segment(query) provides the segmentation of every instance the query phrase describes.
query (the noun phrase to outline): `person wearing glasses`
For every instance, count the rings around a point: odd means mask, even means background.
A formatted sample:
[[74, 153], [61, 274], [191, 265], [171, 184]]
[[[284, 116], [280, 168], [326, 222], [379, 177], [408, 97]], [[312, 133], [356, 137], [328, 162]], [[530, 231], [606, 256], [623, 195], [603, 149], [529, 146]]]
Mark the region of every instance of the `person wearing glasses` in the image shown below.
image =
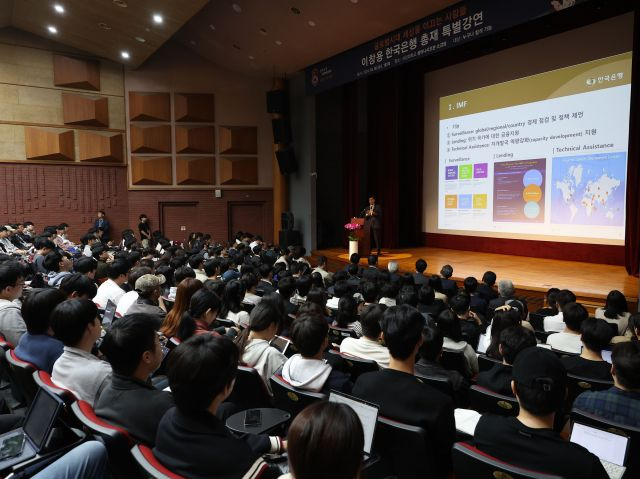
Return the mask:
[[166, 338], [155, 331], [155, 317], [142, 313], [128, 315], [114, 322], [105, 336], [100, 349], [111, 365], [113, 372], [112, 380], [96, 401], [95, 411], [98, 416], [125, 429], [135, 438], [150, 446], [154, 446], [157, 427], [165, 412], [174, 406], [173, 396], [168, 392], [154, 388], [150, 380], [151, 375], [158, 369], [166, 353]]
[[21, 313], [21, 305], [18, 300], [22, 295], [25, 284], [22, 267], [15, 261], [9, 261], [0, 265], [0, 333], [4, 336], [7, 341], [13, 345], [17, 345], [22, 335], [26, 333], [27, 329]]

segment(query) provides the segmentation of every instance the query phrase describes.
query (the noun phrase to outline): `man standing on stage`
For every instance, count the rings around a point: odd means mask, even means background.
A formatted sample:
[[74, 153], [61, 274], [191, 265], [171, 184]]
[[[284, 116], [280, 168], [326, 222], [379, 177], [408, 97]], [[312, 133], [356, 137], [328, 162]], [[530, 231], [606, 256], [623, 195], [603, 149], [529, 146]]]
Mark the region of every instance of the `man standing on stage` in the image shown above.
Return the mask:
[[370, 224], [370, 226], [378, 257], [380, 254], [381, 248], [380, 244], [381, 238], [380, 234], [381, 226], [381, 208], [375, 201], [375, 197], [371, 196], [369, 199], [369, 206], [365, 210], [365, 218]]

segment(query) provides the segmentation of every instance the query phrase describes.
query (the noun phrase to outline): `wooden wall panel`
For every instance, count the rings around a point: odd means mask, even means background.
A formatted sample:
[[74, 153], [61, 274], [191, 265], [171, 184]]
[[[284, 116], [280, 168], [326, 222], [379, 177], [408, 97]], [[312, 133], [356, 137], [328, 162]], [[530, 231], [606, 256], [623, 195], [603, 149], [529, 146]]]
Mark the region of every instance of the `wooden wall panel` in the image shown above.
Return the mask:
[[215, 185], [215, 160], [213, 156], [206, 157], [178, 156], [176, 159], [176, 181], [178, 185]]
[[258, 165], [256, 157], [220, 157], [220, 183], [224, 185], [253, 185], [258, 184]]
[[176, 144], [176, 153], [215, 153], [215, 132], [213, 127], [203, 126], [195, 126], [191, 127], [181, 126], [175, 126]]
[[122, 134], [103, 134], [90, 132], [88, 131], [80, 130], [77, 132], [79, 148], [79, 153], [78, 157], [80, 161], [85, 162], [91, 161], [98, 162], [110, 162], [123, 163], [124, 157], [124, 143]]
[[169, 93], [156, 93], [134, 92], [129, 92], [129, 115], [130, 121], [170, 121], [170, 97]]
[[207, 122], [211, 123], [215, 121], [214, 94], [175, 93], [174, 96], [174, 114], [176, 122]]
[[168, 156], [159, 157], [131, 156], [131, 180], [133, 185], [172, 185], [172, 158]]
[[100, 91], [100, 66], [99, 61], [53, 54], [54, 86]]
[[25, 132], [26, 158], [32, 160], [74, 161], [75, 157], [74, 131], [59, 131], [26, 127]]
[[64, 124], [73, 124], [103, 127], [109, 127], [108, 99], [106, 97], [100, 98], [95, 98], [82, 95], [67, 93], [62, 94]]
[[131, 125], [130, 129], [131, 139], [131, 153], [171, 153], [171, 128], [169, 125], [153, 126], [139, 126]]
[[253, 155], [257, 154], [257, 128], [250, 126], [220, 126], [219, 130], [220, 154], [242, 154]]

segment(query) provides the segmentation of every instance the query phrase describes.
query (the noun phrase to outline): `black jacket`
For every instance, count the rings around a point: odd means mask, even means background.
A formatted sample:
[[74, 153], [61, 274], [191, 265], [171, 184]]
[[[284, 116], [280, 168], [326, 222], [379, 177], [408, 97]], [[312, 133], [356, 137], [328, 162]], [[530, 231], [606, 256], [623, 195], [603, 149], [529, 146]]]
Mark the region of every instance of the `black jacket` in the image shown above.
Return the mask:
[[426, 455], [433, 458], [437, 468], [437, 472], [433, 477], [445, 477], [452, 470], [451, 459], [451, 450], [455, 437], [455, 424], [453, 412], [453, 401], [451, 397], [420, 381], [414, 375], [391, 369], [385, 369], [380, 371], [362, 374], [357, 380], [353, 389], [352, 394], [380, 406], [380, 415], [408, 424], [424, 428], [428, 437], [433, 441], [433, 450], [425, 451]]
[[135, 438], [150, 446], [154, 445], [158, 424], [166, 411], [174, 406], [173, 396], [168, 392], [158, 390], [149, 384], [141, 382], [133, 378], [113, 373], [111, 384], [105, 388], [98, 398], [95, 408], [96, 415], [108, 421], [125, 429]]
[[479, 373], [477, 377], [477, 384], [494, 392], [503, 395], [512, 396], [513, 394], [511, 387], [512, 375], [512, 367], [507, 365], [496, 363], [490, 370]]
[[370, 223], [370, 227], [374, 229], [381, 228], [381, 220], [382, 210], [379, 204], [375, 204], [373, 210], [373, 216], [365, 216], [368, 212], [370, 207], [368, 206], [364, 209], [363, 214], [366, 220]]

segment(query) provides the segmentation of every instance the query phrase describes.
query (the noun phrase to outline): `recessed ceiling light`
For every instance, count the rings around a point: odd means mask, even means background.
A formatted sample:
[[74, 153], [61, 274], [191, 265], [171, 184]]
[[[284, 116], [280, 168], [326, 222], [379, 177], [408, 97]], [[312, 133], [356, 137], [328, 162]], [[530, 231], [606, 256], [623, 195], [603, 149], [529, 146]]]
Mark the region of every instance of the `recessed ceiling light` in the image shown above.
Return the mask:
[[104, 30], [111, 30], [112, 28], [111, 26], [104, 22], [100, 22], [99, 24], [98, 22], [98, 27]]
[[301, 14], [301, 10], [299, 8], [292, 6], [291, 8], [290, 6], [290, 11], [294, 14], [298, 15]]
[[145, 43], [146, 41], [143, 37], [137, 36], [136, 35], [135, 40], [141, 43]]
[[58, 32], [57, 28], [55, 26], [49, 25], [47, 28], [50, 33], [53, 34], [57, 34]]
[[263, 35], [267, 35], [267, 30], [264, 28], [260, 28], [259, 31], [259, 33]]
[[250, 55], [248, 56], [249, 60], [253, 60], [256, 58], [252, 55]]
[[237, 3], [232, 3], [232, 9], [237, 13], [241, 13], [242, 11], [242, 7]]
[[63, 6], [59, 4], [54, 4], [54, 6], [53, 7], [56, 12], [61, 14], [64, 13], [65, 10]]
[[314, 27], [316, 26], [316, 24], [313, 20], [309, 20], [308, 23], [309, 26]]
[[114, 5], [118, 6], [119, 7], [124, 8], [128, 7], [128, 4], [123, 0], [112, 0]]
[[212, 24], [210, 24], [209, 27], [211, 30], [216, 30], [216, 27]]
[[130, 58], [130, 54], [126, 51], [121, 51], [121, 53], [120, 54], [123, 59], [128, 59]]
[[154, 14], [152, 17], [154, 23], [158, 24], [162, 24], [163, 22], [163, 16], [159, 14]]
[[282, 41], [278, 40], [275, 40], [275, 44], [279, 46], [281, 46], [283, 44]]

